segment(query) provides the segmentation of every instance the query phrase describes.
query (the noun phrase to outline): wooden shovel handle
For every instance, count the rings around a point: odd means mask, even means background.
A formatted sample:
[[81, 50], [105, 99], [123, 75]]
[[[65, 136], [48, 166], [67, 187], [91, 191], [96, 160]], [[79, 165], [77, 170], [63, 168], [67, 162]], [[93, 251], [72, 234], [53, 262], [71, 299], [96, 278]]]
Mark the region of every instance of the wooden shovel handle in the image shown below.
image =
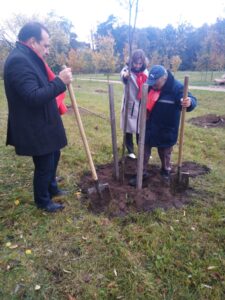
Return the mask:
[[98, 181], [98, 177], [96, 171], [91, 154], [89, 146], [87, 140], [83, 125], [80, 115], [74, 92], [71, 84], [68, 84], [67, 87], [68, 89], [71, 102], [75, 115], [78, 126], [82, 139], [87, 156], [91, 170], [93, 179], [96, 181]]
[[[184, 107], [182, 107], [181, 116], [180, 130], [179, 139], [179, 146], [178, 163], [178, 168], [181, 168], [182, 162], [183, 143], [184, 139], [184, 130], [185, 120], [186, 108]], [[188, 88], [189, 76], [186, 75], [184, 78], [184, 86], [183, 95], [183, 99], [186, 99], [188, 95]]]

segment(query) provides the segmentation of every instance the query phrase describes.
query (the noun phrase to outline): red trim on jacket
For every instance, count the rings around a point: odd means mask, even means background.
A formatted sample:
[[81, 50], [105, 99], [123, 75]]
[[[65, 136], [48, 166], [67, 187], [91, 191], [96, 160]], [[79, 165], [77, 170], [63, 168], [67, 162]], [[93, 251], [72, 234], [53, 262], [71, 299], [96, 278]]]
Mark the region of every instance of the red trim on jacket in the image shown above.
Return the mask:
[[151, 112], [156, 103], [159, 98], [160, 94], [160, 91], [151, 89], [149, 93], [148, 92], [148, 97], [146, 107], [149, 112]]

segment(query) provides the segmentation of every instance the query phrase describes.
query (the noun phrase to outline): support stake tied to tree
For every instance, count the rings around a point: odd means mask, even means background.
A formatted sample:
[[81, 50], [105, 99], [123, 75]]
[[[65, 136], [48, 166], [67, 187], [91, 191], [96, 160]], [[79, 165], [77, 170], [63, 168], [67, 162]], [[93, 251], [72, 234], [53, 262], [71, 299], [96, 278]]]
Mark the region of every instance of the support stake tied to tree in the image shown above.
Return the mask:
[[129, 74], [126, 87], [125, 88], [125, 96], [126, 94], [125, 98], [125, 114], [124, 119], [123, 138], [122, 152], [121, 167], [121, 183], [124, 183], [125, 171], [125, 153], [126, 135], [128, 119], [128, 106], [130, 95], [130, 78], [131, 64], [132, 50], [133, 38], [135, 30], [136, 23], [137, 17], [139, 0], [136, 0], [135, 10], [134, 23], [132, 31], [131, 30], [132, 9], [135, 1], [133, 1], [129, 0]]

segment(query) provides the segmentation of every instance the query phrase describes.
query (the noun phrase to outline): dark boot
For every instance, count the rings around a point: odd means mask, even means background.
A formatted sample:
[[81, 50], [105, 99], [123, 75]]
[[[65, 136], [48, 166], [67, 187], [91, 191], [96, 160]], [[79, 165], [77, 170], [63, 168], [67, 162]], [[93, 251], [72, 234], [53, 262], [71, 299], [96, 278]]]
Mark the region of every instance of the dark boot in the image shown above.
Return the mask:
[[158, 152], [161, 162], [161, 169], [160, 173], [163, 178], [168, 180], [170, 176], [171, 168], [171, 155], [173, 148], [174, 147], [169, 147], [167, 148], [158, 148]]

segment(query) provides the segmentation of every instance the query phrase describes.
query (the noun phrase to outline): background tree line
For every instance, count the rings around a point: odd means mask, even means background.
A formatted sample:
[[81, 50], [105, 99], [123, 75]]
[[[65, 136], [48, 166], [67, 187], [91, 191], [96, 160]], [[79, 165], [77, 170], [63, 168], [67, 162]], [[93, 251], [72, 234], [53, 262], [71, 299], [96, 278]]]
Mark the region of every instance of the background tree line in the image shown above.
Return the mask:
[[[57, 72], [62, 64], [69, 64], [74, 72], [78, 73], [82, 72], [87, 73], [101, 72], [108, 73], [119, 71], [124, 64], [128, 56], [128, 39], [129, 25], [119, 25], [115, 16], [110, 15], [105, 22], [99, 24], [96, 31], [91, 33], [91, 43], [79, 42], [71, 21], [52, 12], [44, 18], [35, 15], [30, 18], [23, 15], [16, 15], [0, 27], [0, 63], [1, 71], [5, 60], [9, 52], [14, 46], [18, 32], [22, 25], [30, 20], [35, 20], [43, 22], [47, 27], [51, 33], [52, 47], [48, 61], [49, 65]], [[219, 71], [225, 69], [225, 19], [217, 19], [216, 23], [211, 26], [206, 24], [199, 28], [195, 28], [189, 24], [183, 23], [176, 28], [171, 25], [167, 25], [163, 30], [156, 27], [136, 28], [134, 36], [133, 49], [142, 48], [145, 52], [149, 59], [149, 65], [156, 64], [161, 64], [175, 72], [178, 70]]]

